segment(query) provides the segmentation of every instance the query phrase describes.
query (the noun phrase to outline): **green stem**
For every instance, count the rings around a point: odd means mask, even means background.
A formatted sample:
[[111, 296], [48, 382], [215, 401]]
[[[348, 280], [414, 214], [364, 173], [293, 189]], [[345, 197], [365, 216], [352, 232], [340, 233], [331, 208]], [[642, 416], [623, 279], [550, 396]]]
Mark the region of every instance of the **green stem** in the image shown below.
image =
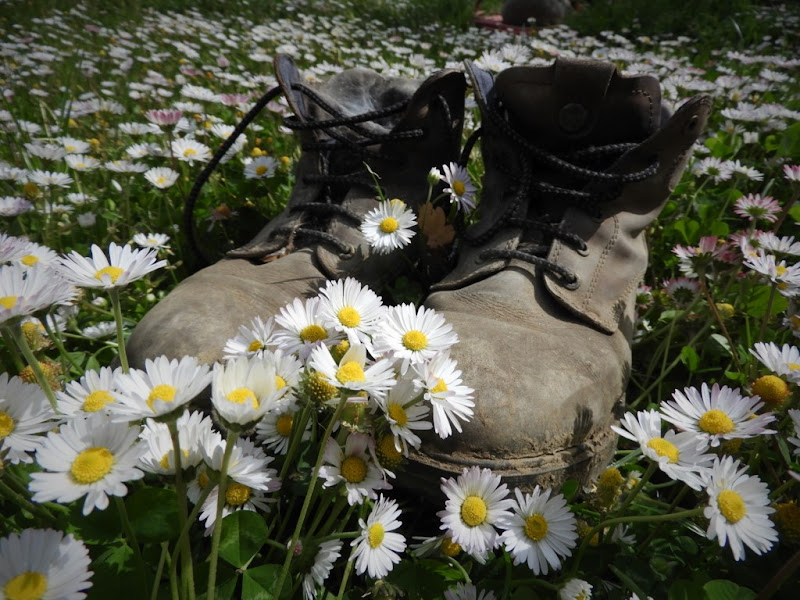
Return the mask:
[[[293, 548], [300, 536], [311, 500], [314, 495], [319, 472], [323, 459], [327, 442], [335, 424], [338, 420], [348, 397], [342, 392], [340, 400], [334, 413], [328, 423], [320, 444], [320, 448], [311, 477], [304, 501], [295, 528], [294, 532], [288, 546], [289, 548]], [[287, 552], [286, 556], [276, 588], [278, 594], [279, 594], [288, 573], [293, 556], [293, 552]]]
[[170, 566], [170, 580], [177, 580], [177, 569], [178, 557], [182, 550], [184, 540], [188, 539], [188, 534], [200, 511], [205, 501], [214, 487], [210, 482], [204, 489], [199, 497], [195, 506], [189, 515], [176, 543], [171, 557]]
[[118, 345], [118, 352], [121, 366], [124, 373], [129, 373], [129, 368], [123, 331], [123, 320], [119, 292], [119, 288], [111, 288], [109, 291], [115, 320]]
[[465, 583], [469, 584], [473, 583], [469, 575], [460, 562], [451, 557], [447, 557], [447, 562], [453, 567], [460, 572], [463, 578]]
[[769, 600], [778, 590], [800, 566], [800, 549], [788, 560], [770, 580], [757, 596], [755, 600]]
[[41, 321], [46, 331], [49, 338], [51, 339], [58, 350], [60, 355], [69, 362], [72, 367], [78, 372], [82, 372], [82, 368], [80, 364], [77, 363], [67, 351], [64, 345], [60, 334], [49, 325], [47, 315], [42, 315]]
[[8, 350], [17, 373], [20, 372], [25, 368], [25, 360], [24, 362], [14, 342], [13, 344], [13, 337], [8, 329], [4, 327], [0, 332], [6, 341], [6, 347]]
[[225, 502], [225, 496], [227, 489], [227, 478], [228, 466], [234, 445], [238, 437], [238, 433], [234, 432], [229, 429], [226, 435], [226, 445], [222, 461], [218, 486], [218, 493], [216, 511], [212, 539], [211, 551], [209, 557], [209, 570], [207, 594], [207, 600], [214, 600], [218, 558], [222, 527], [222, 514]]
[[169, 555], [168, 548], [168, 542], [162, 542], [161, 547], [161, 552], [155, 575], [154, 582], [151, 591], [150, 600], [157, 600], [161, 577], [163, 572], [163, 569]]
[[54, 411], [59, 414], [56, 397], [40, 365], [23, 334], [21, 328], [19, 320], [15, 320], [7, 329], [14, 340], [17, 346], [33, 371], [37, 381], [48, 399]]
[[331, 534], [323, 537], [317, 538], [313, 538], [315, 542], [320, 544], [324, 542], [339, 539], [352, 539], [356, 538], [362, 534], [359, 530], [355, 532], [347, 532], [337, 533]]
[[56, 518], [45, 508], [33, 502], [23, 494], [18, 492], [13, 489], [0, 478], [0, 495], [10, 501], [16, 504], [21, 508], [37, 516], [46, 520], [53, 526], [56, 522]]
[[[185, 485], [182, 470], [182, 456], [177, 425], [175, 420], [171, 420], [167, 424], [172, 441], [175, 466], [175, 488], [177, 498], [179, 527], [182, 532], [186, 526], [188, 510]], [[181, 579], [184, 587], [188, 592], [188, 600], [194, 600], [195, 596], [193, 564], [188, 536], [183, 536], [181, 555]]]
[[622, 514], [628, 507], [654, 473], [658, 467], [658, 463], [651, 461], [645, 472], [637, 483], [617, 510], [614, 511], [614, 514]]
[[346, 587], [350, 575], [353, 569], [354, 563], [354, 558], [350, 558], [347, 563], [344, 574], [342, 578], [336, 600], [342, 600]]
[[[688, 491], [690, 489], [688, 485], [684, 484], [683, 488], [677, 493], [666, 511], [666, 515], [672, 513]], [[639, 555], [660, 532], [663, 524], [659, 524], [652, 530], [648, 536], [637, 548], [636, 554]]]
[[771, 315], [774, 300], [777, 290], [777, 284], [772, 284], [764, 316], [761, 323], [759, 331], [758, 341], [763, 341], [767, 325]]
[[717, 308], [706, 281], [705, 275], [700, 272], [699, 282], [702, 290], [706, 298], [707, 303], [718, 325], [729, 345], [732, 359], [736, 367], [737, 372], [741, 372], [741, 365], [735, 343], [730, 334]]
[[128, 544], [132, 549], [134, 554], [134, 559], [141, 574], [141, 584], [143, 587], [143, 593], [142, 597], [147, 597], [148, 588], [147, 579], [147, 572], [145, 563], [134, 531], [131, 525], [123, 499], [119, 496], [113, 496], [119, 513], [126, 540]]
[[292, 433], [282, 467], [279, 474], [279, 480], [284, 482], [289, 466], [295, 464], [294, 456], [301, 441], [310, 413], [310, 407], [308, 402], [301, 409], [298, 419], [293, 423]]

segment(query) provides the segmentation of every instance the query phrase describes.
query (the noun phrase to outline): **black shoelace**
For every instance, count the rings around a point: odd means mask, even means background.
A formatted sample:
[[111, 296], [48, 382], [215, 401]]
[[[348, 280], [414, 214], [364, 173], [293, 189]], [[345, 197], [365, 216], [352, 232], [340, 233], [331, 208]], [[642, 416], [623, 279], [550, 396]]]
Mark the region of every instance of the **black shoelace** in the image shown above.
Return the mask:
[[[580, 284], [577, 275], [571, 271], [546, 259], [553, 240], [559, 239], [582, 253], [588, 250], [586, 242], [578, 234], [561, 229], [560, 218], [543, 212], [532, 218], [519, 218], [518, 214], [529, 214], [528, 206], [538, 206], [540, 200], [557, 197], [567, 205], [578, 206], [595, 218], [602, 218], [602, 202], [616, 196], [623, 185], [645, 179], [655, 174], [658, 168], [657, 159], [645, 169], [629, 173], [612, 173], [587, 166], [599, 158], [612, 161], [638, 144], [632, 143], [621, 143], [590, 147], [560, 156], [540, 148], [518, 133], [504, 116], [502, 106], [495, 100], [488, 108], [483, 118], [488, 118], [496, 131], [515, 148], [520, 159], [521, 169], [513, 173], [502, 165], [496, 165], [516, 188], [501, 217], [487, 230], [476, 236], [470, 236], [468, 230], [464, 235], [465, 241], [471, 245], [482, 245], [503, 228], [511, 227], [523, 229], [524, 234], [531, 231], [542, 232], [545, 241], [541, 243], [521, 243], [516, 250], [488, 249], [480, 253], [480, 259], [517, 259], [533, 264], [555, 275], [566, 288], [575, 289]], [[570, 187], [557, 186], [534, 178], [534, 166], [566, 176], [570, 182]], [[469, 138], [460, 161], [465, 163], [473, 145], [485, 133], [482, 127]], [[599, 190], [590, 192], [582, 189], [588, 183], [601, 183]]]

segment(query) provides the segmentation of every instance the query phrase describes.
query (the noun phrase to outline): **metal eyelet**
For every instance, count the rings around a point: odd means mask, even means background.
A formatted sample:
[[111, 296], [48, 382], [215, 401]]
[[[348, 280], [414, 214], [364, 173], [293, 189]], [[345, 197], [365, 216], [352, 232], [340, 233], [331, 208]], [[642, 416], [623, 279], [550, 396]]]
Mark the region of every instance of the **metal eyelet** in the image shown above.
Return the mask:
[[355, 248], [351, 245], [348, 246], [349, 249], [345, 252], [340, 252], [339, 255], [340, 258], [346, 260], [354, 257], [356, 252], [355, 253]]
[[588, 245], [584, 242], [582, 246], [582, 247], [576, 249], [577, 254], [580, 256], [585, 257], [589, 256], [590, 252]]
[[579, 288], [580, 286], [580, 280], [577, 275], [573, 275], [574, 278], [572, 282], [566, 282], [562, 285], [568, 290], [575, 290]]

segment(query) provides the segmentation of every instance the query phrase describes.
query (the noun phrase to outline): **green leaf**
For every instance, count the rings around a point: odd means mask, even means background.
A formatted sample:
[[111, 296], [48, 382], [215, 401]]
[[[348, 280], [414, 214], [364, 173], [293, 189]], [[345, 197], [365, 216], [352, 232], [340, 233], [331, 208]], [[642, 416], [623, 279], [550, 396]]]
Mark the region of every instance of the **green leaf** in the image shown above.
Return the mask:
[[[243, 576], [242, 597], [251, 600], [271, 600], [289, 598], [291, 594], [291, 579], [287, 577], [279, 596], [275, 590], [281, 571], [281, 565], [269, 564], [245, 570]], [[241, 512], [251, 512], [249, 511], [238, 511]]]
[[444, 577], [442, 573], [437, 572], [439, 565], [438, 561], [428, 560], [421, 560], [417, 562], [404, 561], [396, 566], [386, 579], [392, 584], [404, 590], [410, 600], [424, 600], [442, 593], [452, 585], [452, 579]]
[[688, 368], [690, 372], [694, 372], [697, 368], [699, 363], [699, 357], [696, 351], [690, 346], [684, 346], [681, 350], [681, 362]]
[[149, 487], [140, 489], [125, 498], [125, 505], [131, 525], [140, 543], [158, 543], [177, 538], [180, 532], [178, 519], [177, 498], [174, 490], [170, 489]]
[[757, 594], [748, 588], [744, 588], [729, 580], [713, 580], [706, 583], [703, 587], [707, 595], [708, 600], [751, 600], [755, 598]]
[[[220, 563], [218, 567], [215, 586], [215, 600], [233, 600], [237, 585], [239, 576], [239, 572], [228, 565], [224, 563]], [[196, 583], [197, 600], [205, 600], [207, 596], [208, 571], [209, 567], [208, 562], [203, 562], [195, 565], [195, 579]], [[248, 598], [246, 596], [237, 595], [237, 598]]]
[[795, 123], [783, 131], [780, 138], [777, 149], [777, 156], [792, 158], [800, 155], [800, 123]]
[[565, 481], [561, 489], [561, 493], [569, 503], [573, 499], [580, 489], [580, 483], [576, 480], [572, 479]]
[[116, 505], [113, 501], [105, 510], [95, 510], [87, 516], [82, 515], [83, 499], [72, 504], [69, 520], [70, 526], [68, 533], [75, 533], [78, 538], [88, 544], [98, 544], [107, 543], [120, 538], [122, 529]]
[[730, 232], [730, 228], [726, 222], [720, 221], [714, 221], [708, 225], [709, 236], [710, 235], [716, 236], [722, 238], [726, 238]]
[[706, 593], [700, 585], [694, 582], [685, 580], [675, 580], [670, 587], [668, 595], [668, 600], [706, 600]]
[[789, 211], [789, 217], [791, 221], [796, 222], [800, 221], [800, 204], [795, 203]]
[[700, 224], [696, 221], [691, 219], [683, 219], [676, 222], [673, 227], [677, 231], [682, 235], [683, 239], [686, 244], [695, 244], [699, 239]]
[[[747, 314], [757, 318], [761, 318], [765, 316], [769, 302], [769, 298], [771, 293], [771, 286], [761, 285], [753, 288], [750, 293], [745, 307]], [[776, 292], [774, 295], [772, 303], [771, 314], [775, 315], [785, 311], [788, 305], [787, 298]]]
[[252, 511], [236, 511], [223, 519], [219, 552], [219, 556], [237, 568], [243, 567], [261, 548], [268, 538], [266, 526], [263, 517]]
[[731, 348], [729, 343], [727, 339], [723, 335], [714, 333], [709, 336], [709, 337], [724, 350], [726, 354], [731, 355]]

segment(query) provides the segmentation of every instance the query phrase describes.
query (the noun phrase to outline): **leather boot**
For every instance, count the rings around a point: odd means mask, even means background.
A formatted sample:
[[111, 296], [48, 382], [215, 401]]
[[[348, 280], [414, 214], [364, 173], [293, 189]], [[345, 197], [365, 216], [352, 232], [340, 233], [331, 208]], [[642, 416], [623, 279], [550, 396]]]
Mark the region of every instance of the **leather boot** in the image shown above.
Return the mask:
[[402, 261], [395, 255], [374, 254], [358, 228], [363, 217], [380, 202], [365, 163], [380, 177], [380, 185], [387, 198], [399, 198], [414, 209], [427, 198], [429, 169], [459, 157], [466, 82], [463, 74], [455, 70], [440, 71], [421, 81], [385, 77], [366, 69], [347, 69], [320, 85], [307, 86], [290, 58], [278, 55], [274, 66], [278, 81], [294, 115], [285, 125], [298, 131], [303, 152], [295, 168], [296, 184], [283, 212], [265, 226], [252, 242], [229, 253], [227, 257], [185, 279], [147, 314], [133, 331], [126, 349], [132, 366], [142, 366], [146, 358], [164, 354], [171, 358], [194, 354], [204, 364], [221, 360], [224, 343], [257, 316], [267, 319], [295, 298], [313, 296], [327, 280], [353, 276], [379, 293], [383, 283], [402, 275], [401, 267], [414, 261]]
[[461, 338], [452, 351], [466, 384], [474, 388], [475, 414], [462, 433], [442, 440], [428, 434], [404, 475], [415, 489], [436, 493], [439, 476], [452, 477], [471, 465], [490, 468], [509, 484], [529, 489], [538, 484], [551, 488], [570, 478], [586, 481], [605, 467], [617, 444], [610, 426], [623, 403], [630, 370], [635, 292], [649, 262], [645, 231], [659, 213], [682, 174], [692, 146], [705, 125], [711, 106], [708, 96], [688, 100], [667, 122], [661, 123], [660, 86], [652, 76], [624, 77], [610, 63], [560, 58], [550, 67], [513, 67], [493, 76], [467, 63], [482, 120], [481, 146], [485, 169], [477, 223], [466, 231], [457, 267], [436, 286], [424, 304], [442, 314]]

